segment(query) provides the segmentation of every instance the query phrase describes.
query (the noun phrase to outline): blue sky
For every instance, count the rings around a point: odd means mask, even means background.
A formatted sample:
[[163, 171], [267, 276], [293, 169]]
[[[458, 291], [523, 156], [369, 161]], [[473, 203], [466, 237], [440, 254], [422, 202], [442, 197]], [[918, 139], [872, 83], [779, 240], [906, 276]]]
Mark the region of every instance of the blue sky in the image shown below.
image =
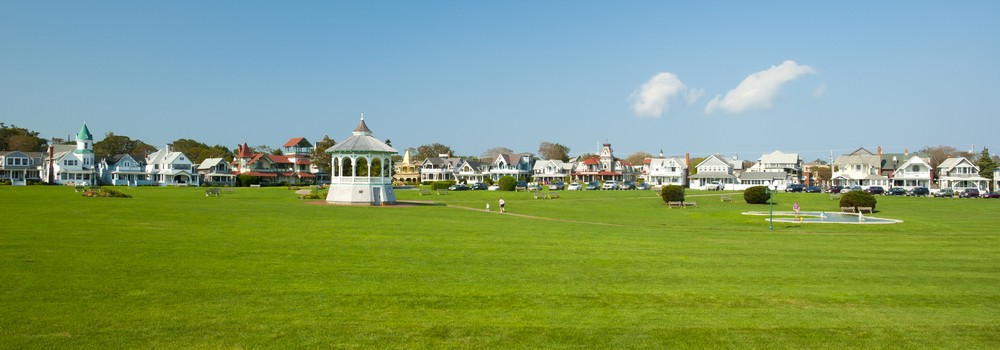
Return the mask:
[[376, 138], [391, 139], [398, 149], [440, 142], [465, 155], [477, 155], [496, 146], [534, 153], [543, 140], [568, 145], [574, 154], [598, 152], [601, 142], [610, 142], [620, 158], [637, 151], [700, 155], [718, 153], [752, 159], [772, 150], [801, 153], [806, 160], [845, 153], [861, 146], [899, 152], [944, 144], [964, 149], [996, 146], [1000, 117], [994, 86], [1000, 79], [1000, 1], [927, 2], [747, 2], [433, 1], [283, 2], [261, 1], [0, 1], [0, 121], [61, 137], [76, 132], [85, 120], [98, 140], [109, 131], [159, 145], [183, 137], [234, 148], [238, 143], [277, 145], [301, 135], [315, 141], [327, 134], [336, 140], [348, 137], [362, 111]]

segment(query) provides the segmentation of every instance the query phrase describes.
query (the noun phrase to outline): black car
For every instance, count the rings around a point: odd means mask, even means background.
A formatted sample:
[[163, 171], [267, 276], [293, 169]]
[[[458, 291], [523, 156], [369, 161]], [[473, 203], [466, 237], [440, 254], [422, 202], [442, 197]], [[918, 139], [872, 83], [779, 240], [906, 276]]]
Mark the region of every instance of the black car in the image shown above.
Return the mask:
[[879, 186], [870, 186], [869, 188], [864, 191], [866, 192], [875, 195], [885, 194], [885, 190], [883, 187]]
[[807, 193], [821, 193], [822, 191], [820, 187], [816, 186], [807, 186], [803, 191]]
[[886, 193], [886, 195], [897, 196], [903, 196], [907, 195], [907, 191], [903, 188], [899, 187], [891, 187]]
[[833, 186], [832, 186], [826, 191], [833, 194], [841, 193], [841, 192], [844, 188], [843, 186], [835, 185]]
[[634, 190], [636, 189], [635, 184], [633, 181], [624, 181], [621, 185], [619, 189], [624, 190]]
[[930, 194], [930, 192], [928, 188], [924, 187], [915, 187], [910, 190], [909, 189], [908, 195], [911, 196], [926, 196]]
[[790, 184], [786, 186], [785, 191], [786, 192], [803, 192], [805, 188], [805, 185], [801, 184]]
[[448, 190], [453, 191], [463, 191], [471, 189], [466, 185], [464, 184], [455, 184], [457, 185], [450, 186], [448, 189]]
[[468, 187], [470, 187], [471, 190], [486, 190], [489, 188], [488, 187], [485, 183], [481, 182], [477, 182]]

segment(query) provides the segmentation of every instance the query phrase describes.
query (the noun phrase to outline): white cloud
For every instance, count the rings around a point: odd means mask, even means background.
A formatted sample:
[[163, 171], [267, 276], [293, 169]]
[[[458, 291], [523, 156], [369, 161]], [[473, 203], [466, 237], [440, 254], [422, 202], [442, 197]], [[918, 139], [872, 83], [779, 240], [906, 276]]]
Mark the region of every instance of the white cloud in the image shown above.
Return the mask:
[[705, 89], [691, 88], [684, 92], [684, 98], [686, 102], [690, 105], [694, 104], [698, 100], [705, 94]]
[[745, 78], [735, 89], [729, 91], [724, 97], [717, 95], [706, 105], [705, 112], [710, 114], [717, 108], [730, 113], [737, 113], [752, 109], [765, 109], [771, 107], [772, 101], [782, 85], [799, 77], [804, 74], [813, 74], [817, 73], [812, 67], [805, 65], [799, 65], [790, 59], [777, 66], [773, 66], [766, 70], [754, 73]]
[[630, 95], [629, 100], [632, 102], [631, 107], [635, 114], [640, 117], [660, 118], [669, 108], [669, 99], [685, 91], [686, 87], [675, 74], [668, 72], [662, 72], [655, 75], [648, 81]]
[[813, 94], [814, 97], [821, 97], [825, 95], [826, 93], [827, 87], [825, 83], [822, 83], [814, 89]]

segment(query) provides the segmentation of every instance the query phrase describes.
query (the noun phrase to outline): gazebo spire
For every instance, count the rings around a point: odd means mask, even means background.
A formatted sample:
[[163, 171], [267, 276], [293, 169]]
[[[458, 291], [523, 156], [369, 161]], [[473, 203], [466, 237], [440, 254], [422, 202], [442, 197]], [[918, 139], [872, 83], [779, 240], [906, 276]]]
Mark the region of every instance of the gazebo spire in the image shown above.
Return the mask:
[[352, 134], [355, 135], [371, 135], [372, 133], [370, 129], [367, 126], [364, 120], [364, 114], [362, 111], [360, 121], [357, 127], [353, 132]]

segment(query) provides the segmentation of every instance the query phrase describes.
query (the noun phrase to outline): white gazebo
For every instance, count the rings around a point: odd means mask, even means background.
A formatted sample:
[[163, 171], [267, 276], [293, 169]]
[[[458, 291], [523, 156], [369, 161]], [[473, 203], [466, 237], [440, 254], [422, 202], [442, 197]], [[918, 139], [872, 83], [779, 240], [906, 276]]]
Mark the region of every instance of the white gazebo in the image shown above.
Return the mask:
[[391, 157], [398, 153], [395, 149], [381, 141], [371, 136], [372, 132], [366, 125], [363, 113], [360, 122], [349, 138], [327, 149], [326, 153], [332, 154], [331, 165], [332, 171], [330, 188], [326, 201], [333, 204], [346, 205], [372, 205], [376, 206], [396, 203], [396, 199], [392, 186], [392, 164]]

